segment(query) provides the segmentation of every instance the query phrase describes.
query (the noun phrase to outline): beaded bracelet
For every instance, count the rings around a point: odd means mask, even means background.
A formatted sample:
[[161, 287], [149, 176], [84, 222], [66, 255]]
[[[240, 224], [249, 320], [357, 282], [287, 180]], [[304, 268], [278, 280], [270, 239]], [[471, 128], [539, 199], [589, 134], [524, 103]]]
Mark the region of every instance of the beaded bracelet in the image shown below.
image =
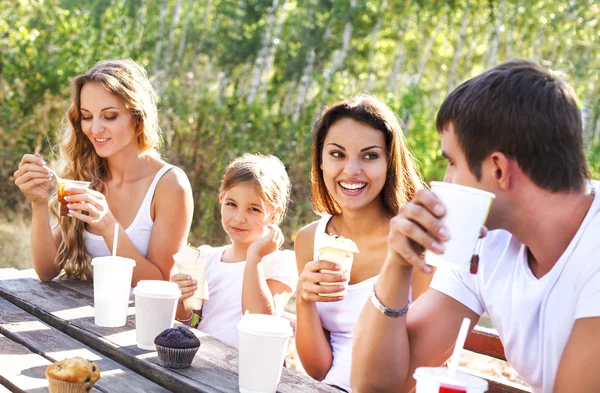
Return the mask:
[[200, 321], [200, 316], [193, 312], [189, 318], [185, 319], [181, 319], [176, 316], [175, 315], [175, 319], [179, 322], [187, 325], [193, 328], [197, 327]]
[[399, 310], [389, 308], [383, 304], [381, 302], [378, 298], [375, 292], [375, 286], [373, 286], [370, 296], [370, 300], [374, 307], [385, 315], [394, 318], [403, 317], [408, 311], [410, 303], [405, 307]]

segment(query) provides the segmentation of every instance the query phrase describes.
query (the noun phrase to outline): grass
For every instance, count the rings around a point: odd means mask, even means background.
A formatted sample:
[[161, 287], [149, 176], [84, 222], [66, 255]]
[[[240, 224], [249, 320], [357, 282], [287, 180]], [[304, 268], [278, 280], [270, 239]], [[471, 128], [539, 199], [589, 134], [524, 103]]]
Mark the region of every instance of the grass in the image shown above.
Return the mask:
[[32, 268], [30, 246], [30, 223], [23, 219], [19, 219], [8, 221], [5, 219], [0, 219], [0, 268], [10, 268], [25, 269]]

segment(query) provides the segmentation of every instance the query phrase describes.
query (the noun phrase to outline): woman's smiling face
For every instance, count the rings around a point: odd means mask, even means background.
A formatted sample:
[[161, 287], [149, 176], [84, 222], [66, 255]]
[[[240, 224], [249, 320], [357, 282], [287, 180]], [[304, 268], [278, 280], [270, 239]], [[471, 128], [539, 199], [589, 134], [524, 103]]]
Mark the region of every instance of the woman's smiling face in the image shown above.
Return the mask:
[[323, 145], [321, 169], [323, 173], [323, 178], [328, 191], [334, 200], [338, 203], [342, 210], [347, 209], [357, 210], [368, 206], [377, 200], [386, 182], [388, 164], [387, 153], [387, 148], [383, 132], [368, 125], [349, 118], [343, 118], [332, 124], [329, 129]]

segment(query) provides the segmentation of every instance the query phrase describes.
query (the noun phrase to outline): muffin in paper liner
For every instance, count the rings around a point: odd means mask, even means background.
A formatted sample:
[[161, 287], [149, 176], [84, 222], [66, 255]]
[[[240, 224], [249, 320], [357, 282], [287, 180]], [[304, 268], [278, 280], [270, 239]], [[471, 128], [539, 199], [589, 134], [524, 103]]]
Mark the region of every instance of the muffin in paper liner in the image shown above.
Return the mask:
[[158, 361], [163, 367], [172, 368], [186, 368], [190, 367], [194, 357], [198, 350], [199, 346], [191, 348], [174, 348], [166, 347], [159, 345], [155, 345], [157, 350], [158, 356]]
[[86, 393], [91, 391], [93, 384], [87, 383], [73, 382], [69, 382], [63, 381], [49, 377], [47, 378], [49, 385], [49, 393]]

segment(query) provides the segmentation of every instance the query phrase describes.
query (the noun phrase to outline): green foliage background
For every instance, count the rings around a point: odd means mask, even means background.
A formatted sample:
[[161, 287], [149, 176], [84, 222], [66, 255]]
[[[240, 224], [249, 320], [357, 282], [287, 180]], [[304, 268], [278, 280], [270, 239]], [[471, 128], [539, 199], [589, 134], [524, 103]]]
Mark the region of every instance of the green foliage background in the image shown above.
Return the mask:
[[600, 7], [594, 0], [501, 0], [485, 0], [435, 2], [392, 0], [89, 0], [0, 0], [0, 177], [0, 207], [4, 217], [28, 216], [28, 205], [10, 179], [23, 153], [37, 151], [51, 159], [55, 132], [69, 103], [69, 79], [102, 59], [130, 57], [145, 66], [160, 96], [159, 111], [165, 140], [164, 153], [167, 160], [185, 169], [193, 185], [196, 204], [192, 243], [221, 243], [225, 238], [219, 223], [217, 190], [221, 174], [229, 161], [245, 152], [276, 153], [286, 164], [294, 185], [292, 207], [283, 227], [288, 236], [315, 218], [310, 208], [310, 129], [321, 107], [331, 102], [366, 90], [383, 98], [405, 123], [404, 129], [426, 180], [441, 179], [445, 169], [434, 124], [435, 113], [451, 86], [509, 58], [529, 58], [563, 74], [577, 91], [585, 122], [584, 136], [594, 177], [600, 177], [600, 60], [598, 23]]

